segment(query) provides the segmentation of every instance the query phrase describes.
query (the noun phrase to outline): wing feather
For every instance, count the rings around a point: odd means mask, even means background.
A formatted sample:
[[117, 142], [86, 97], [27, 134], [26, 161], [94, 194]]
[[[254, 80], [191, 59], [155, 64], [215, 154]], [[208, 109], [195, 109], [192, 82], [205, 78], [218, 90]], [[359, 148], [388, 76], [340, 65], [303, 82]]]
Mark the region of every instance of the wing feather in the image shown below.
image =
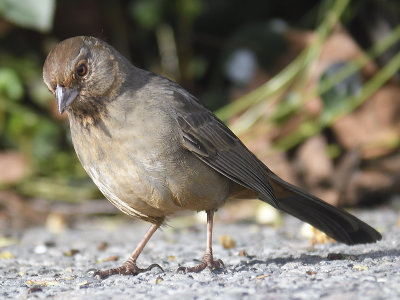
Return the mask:
[[190, 103], [190, 99], [186, 99], [186, 105], [192, 105], [191, 109], [182, 110], [178, 110], [177, 120], [181, 130], [183, 138], [183, 146], [187, 149], [195, 154], [198, 158], [217, 171], [239, 184], [258, 193], [263, 198], [271, 204], [278, 207], [274, 192], [269, 182], [269, 172], [271, 172], [253, 153], [249, 151], [239, 139], [232, 133], [230, 129], [219, 120], [209, 111], [203, 108], [199, 109], [197, 101]]

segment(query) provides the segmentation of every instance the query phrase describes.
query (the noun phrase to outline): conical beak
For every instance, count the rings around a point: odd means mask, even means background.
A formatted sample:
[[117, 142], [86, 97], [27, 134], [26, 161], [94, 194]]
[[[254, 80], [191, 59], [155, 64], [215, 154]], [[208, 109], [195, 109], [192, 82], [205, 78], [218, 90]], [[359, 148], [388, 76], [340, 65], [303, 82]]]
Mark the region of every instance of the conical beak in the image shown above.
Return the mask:
[[57, 100], [59, 111], [61, 115], [69, 105], [74, 101], [78, 94], [77, 90], [64, 87], [57, 85], [55, 92], [55, 96]]

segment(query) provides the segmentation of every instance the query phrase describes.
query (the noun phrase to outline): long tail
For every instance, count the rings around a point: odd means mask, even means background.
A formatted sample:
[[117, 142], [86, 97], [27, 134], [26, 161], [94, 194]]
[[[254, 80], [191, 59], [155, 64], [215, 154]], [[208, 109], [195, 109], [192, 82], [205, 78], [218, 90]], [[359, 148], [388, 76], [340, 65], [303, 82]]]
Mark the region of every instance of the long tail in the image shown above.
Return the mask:
[[[349, 245], [376, 242], [382, 238], [381, 234], [370, 226], [344, 210], [333, 206], [302, 190], [299, 188], [286, 182], [276, 175], [272, 173], [270, 177], [270, 183], [274, 190], [277, 200], [280, 209], [314, 226], [336, 240]], [[271, 205], [271, 200], [259, 198]]]

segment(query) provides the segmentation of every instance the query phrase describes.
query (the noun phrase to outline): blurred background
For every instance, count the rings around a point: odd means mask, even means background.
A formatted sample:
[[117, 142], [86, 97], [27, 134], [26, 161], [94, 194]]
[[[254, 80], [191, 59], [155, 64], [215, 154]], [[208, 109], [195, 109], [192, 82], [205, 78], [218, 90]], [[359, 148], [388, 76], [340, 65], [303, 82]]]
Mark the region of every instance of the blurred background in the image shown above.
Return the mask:
[[[87, 176], [77, 159], [71, 143], [66, 115], [59, 116], [55, 101], [42, 81], [42, 65], [50, 49], [61, 40], [78, 35], [92, 35], [103, 39], [112, 45], [137, 66], [163, 75], [178, 82], [218, 115], [273, 171], [289, 181], [305, 188], [334, 205], [345, 206], [385, 205], [400, 191], [400, 92], [399, 79], [400, 57], [400, 2], [393, 0], [278, 0], [217, 0], [126, 0], [122, 1], [68, 0], [0, 0], [0, 229], [21, 228], [35, 224], [48, 224], [50, 228], [61, 228], [73, 219], [99, 215], [122, 215], [107, 202]], [[253, 202], [226, 207], [219, 216], [227, 221], [257, 216], [260, 223], [275, 222], [277, 215]]]

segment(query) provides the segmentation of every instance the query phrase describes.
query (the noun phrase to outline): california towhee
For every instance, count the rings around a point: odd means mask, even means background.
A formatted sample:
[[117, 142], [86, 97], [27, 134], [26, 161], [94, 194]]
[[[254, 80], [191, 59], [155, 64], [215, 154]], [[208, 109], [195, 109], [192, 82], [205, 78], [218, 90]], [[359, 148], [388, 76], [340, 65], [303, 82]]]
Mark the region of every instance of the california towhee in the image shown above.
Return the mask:
[[282, 180], [260, 161], [215, 115], [200, 104], [197, 99], [177, 84], [163, 77], [135, 67], [110, 45], [94, 37], [79, 36], [65, 40], [57, 45], [49, 54], [44, 64], [43, 75], [46, 84], [57, 100], [60, 113], [67, 112], [69, 119], [72, 138], [76, 153], [86, 171], [104, 195], [123, 212], [152, 223], [151, 227], [130, 257], [120, 268], [95, 272], [101, 278], [116, 274], [137, 274], [158, 265], [152, 265], [146, 269], [139, 269], [136, 265], [137, 258], [152, 235], [167, 217], [181, 210], [207, 211], [207, 246], [201, 263], [197, 266], [182, 269], [188, 272], [198, 272], [207, 267], [213, 269], [222, 266], [222, 261], [213, 259], [212, 244], [213, 213], [229, 199], [239, 199], [257, 198], [314, 226], [338, 241], [349, 244], [374, 242], [381, 239], [381, 235], [370, 226], [343, 210], [332, 206], [312, 195]]

